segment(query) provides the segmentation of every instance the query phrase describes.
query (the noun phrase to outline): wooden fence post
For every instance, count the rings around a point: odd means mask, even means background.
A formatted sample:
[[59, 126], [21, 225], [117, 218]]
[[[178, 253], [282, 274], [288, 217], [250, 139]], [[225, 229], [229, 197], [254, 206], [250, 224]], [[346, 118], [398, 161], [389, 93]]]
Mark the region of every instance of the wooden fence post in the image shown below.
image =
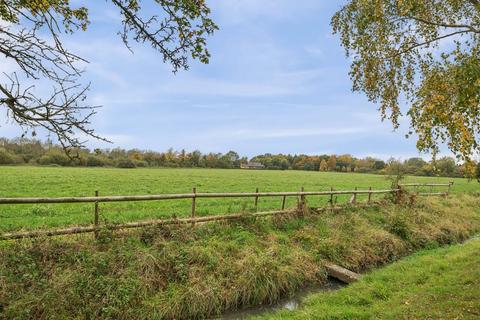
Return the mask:
[[368, 204], [372, 203], [371, 202], [371, 198], [372, 194], [371, 192], [372, 188], [370, 185], [369, 189], [368, 198]]
[[453, 182], [449, 182], [448, 187], [446, 194], [446, 196], [448, 196], [450, 192], [451, 188], [451, 187], [453, 184]]
[[[99, 202], [97, 201], [95, 201], [94, 206], [94, 222], [95, 230], [94, 235], [95, 239], [98, 239], [99, 233], [99, 229], [98, 231], [99, 225]], [[95, 197], [97, 197], [99, 196], [99, 192], [97, 189], [95, 192]]]
[[281, 210], [284, 210], [285, 208], [286, 196], [284, 195], [282, 199], [282, 203]]
[[[257, 212], [258, 200], [258, 196], [259, 195], [255, 196], [254, 202], [255, 212]], [[259, 188], [257, 186], [255, 193], [258, 193], [259, 192]]]
[[[353, 195], [352, 203], [355, 204], [357, 201], [357, 192], [354, 192]], [[355, 187], [355, 191], [357, 191], [357, 187]]]
[[[195, 218], [196, 210], [196, 187], [193, 187], [192, 191], [193, 195], [192, 200], [192, 205], [191, 216], [193, 220]], [[192, 221], [192, 226], [196, 225], [195, 224], [195, 221]]]
[[333, 191], [334, 191], [333, 187], [331, 187], [331, 191], [332, 193], [330, 194], [330, 198], [329, 203], [330, 201], [330, 206], [332, 207], [334, 206], [333, 199]]
[[[302, 213], [304, 212], [305, 208], [305, 195], [304, 197], [303, 193], [300, 198], [300, 207], [302, 211]], [[302, 185], [301, 190], [302, 193], [304, 192], [304, 188]]]

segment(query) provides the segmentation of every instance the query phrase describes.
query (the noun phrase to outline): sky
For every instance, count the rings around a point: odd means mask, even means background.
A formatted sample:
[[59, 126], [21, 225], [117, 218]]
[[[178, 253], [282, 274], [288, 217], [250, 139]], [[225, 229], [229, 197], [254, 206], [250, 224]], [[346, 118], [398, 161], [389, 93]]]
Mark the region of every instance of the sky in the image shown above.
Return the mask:
[[[88, 3], [91, 22], [89, 30], [64, 38], [67, 47], [90, 62], [85, 68], [84, 81], [90, 81], [89, 103], [102, 106], [91, 123], [98, 134], [112, 140], [113, 144], [90, 140], [85, 144], [91, 148], [134, 148], [163, 151], [169, 148], [215, 152], [237, 151], [241, 155], [251, 156], [262, 153], [351, 154], [359, 157], [372, 156], [384, 159], [418, 156], [414, 138], [406, 139], [405, 134], [408, 130], [408, 119], [402, 119], [400, 130], [394, 131], [390, 122], [381, 122], [378, 106], [370, 102], [360, 93], [352, 93], [348, 74], [350, 61], [346, 58], [337, 36], [332, 35], [329, 18], [341, 7], [342, 1], [291, 0], [209, 0], [213, 19], [220, 28], [207, 42], [212, 56], [209, 65], [190, 60], [190, 69], [173, 74], [170, 66], [163, 63], [161, 55], [147, 46], [134, 46], [133, 54], [123, 44], [117, 33], [121, 26], [118, 11], [107, 1], [73, 1], [74, 4]], [[20, 136], [20, 129], [3, 121], [0, 125], [0, 136], [11, 137]], [[13, 67], [2, 62], [0, 66], [4, 71], [13, 71]]]

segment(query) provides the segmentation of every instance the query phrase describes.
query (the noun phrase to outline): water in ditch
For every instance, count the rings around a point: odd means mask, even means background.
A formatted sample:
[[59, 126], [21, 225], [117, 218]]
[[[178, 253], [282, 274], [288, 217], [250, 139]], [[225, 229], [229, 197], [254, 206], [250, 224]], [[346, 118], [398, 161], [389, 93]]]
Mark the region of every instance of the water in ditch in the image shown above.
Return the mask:
[[230, 312], [214, 319], [230, 320], [246, 319], [252, 316], [256, 316], [283, 310], [294, 310], [300, 307], [305, 297], [311, 294], [321, 292], [336, 290], [346, 286], [346, 284], [338, 280], [329, 277], [327, 282], [321, 285], [306, 287], [297, 291], [292, 297], [282, 299], [276, 303], [271, 305], [265, 305], [250, 307]]

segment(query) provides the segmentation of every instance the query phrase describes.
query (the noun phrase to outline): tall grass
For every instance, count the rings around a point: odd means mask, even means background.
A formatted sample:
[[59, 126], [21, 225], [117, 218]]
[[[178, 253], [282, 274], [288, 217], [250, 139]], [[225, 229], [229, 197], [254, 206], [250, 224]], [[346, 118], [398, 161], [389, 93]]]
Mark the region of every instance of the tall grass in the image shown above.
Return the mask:
[[274, 302], [305, 285], [322, 283], [326, 280], [325, 262], [331, 261], [356, 271], [366, 270], [398, 259], [420, 248], [433, 247], [462, 241], [480, 230], [480, 200], [472, 196], [460, 195], [445, 199], [423, 199], [413, 207], [389, 205], [385, 207], [293, 216], [274, 217], [267, 219], [248, 219], [180, 227], [155, 227], [120, 233], [103, 230], [98, 241], [94, 241], [91, 236], [79, 236], [3, 242], [0, 248], [0, 318], [32, 319], [94, 318], [113, 319], [195, 319], [217, 315], [225, 311], [242, 307]]

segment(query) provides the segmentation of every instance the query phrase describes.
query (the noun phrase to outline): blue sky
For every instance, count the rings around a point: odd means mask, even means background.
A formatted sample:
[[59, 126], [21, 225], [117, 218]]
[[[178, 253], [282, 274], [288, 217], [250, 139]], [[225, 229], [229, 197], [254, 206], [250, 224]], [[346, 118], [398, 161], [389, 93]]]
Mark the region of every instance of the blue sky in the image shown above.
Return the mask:
[[[408, 129], [408, 121], [402, 120], [402, 128], [394, 132], [390, 123], [382, 123], [376, 105], [369, 103], [363, 95], [351, 92], [351, 83], [348, 76], [349, 62], [340, 46], [338, 38], [331, 35], [330, 18], [343, 1], [235, 0], [211, 0], [212, 17], [220, 28], [209, 40], [209, 47], [212, 57], [208, 66], [192, 61], [190, 70], [172, 74], [170, 67], [162, 62], [161, 56], [147, 46], [134, 46], [134, 54], [127, 50], [116, 34], [120, 27], [119, 16], [113, 7], [104, 1], [96, 1], [91, 10], [91, 24], [88, 31], [65, 39], [69, 48], [91, 61], [86, 67], [85, 80], [91, 82], [90, 103], [102, 106], [92, 124], [98, 133], [114, 141], [113, 145], [90, 140], [86, 146], [137, 148], [161, 151], [169, 148], [218, 152], [233, 150], [248, 156], [263, 153], [302, 153], [311, 154], [348, 153], [358, 156], [372, 155], [380, 158], [417, 156], [414, 139], [407, 139], [403, 136]], [[11, 125], [1, 123], [0, 136], [13, 137], [19, 135], [19, 130]]]

